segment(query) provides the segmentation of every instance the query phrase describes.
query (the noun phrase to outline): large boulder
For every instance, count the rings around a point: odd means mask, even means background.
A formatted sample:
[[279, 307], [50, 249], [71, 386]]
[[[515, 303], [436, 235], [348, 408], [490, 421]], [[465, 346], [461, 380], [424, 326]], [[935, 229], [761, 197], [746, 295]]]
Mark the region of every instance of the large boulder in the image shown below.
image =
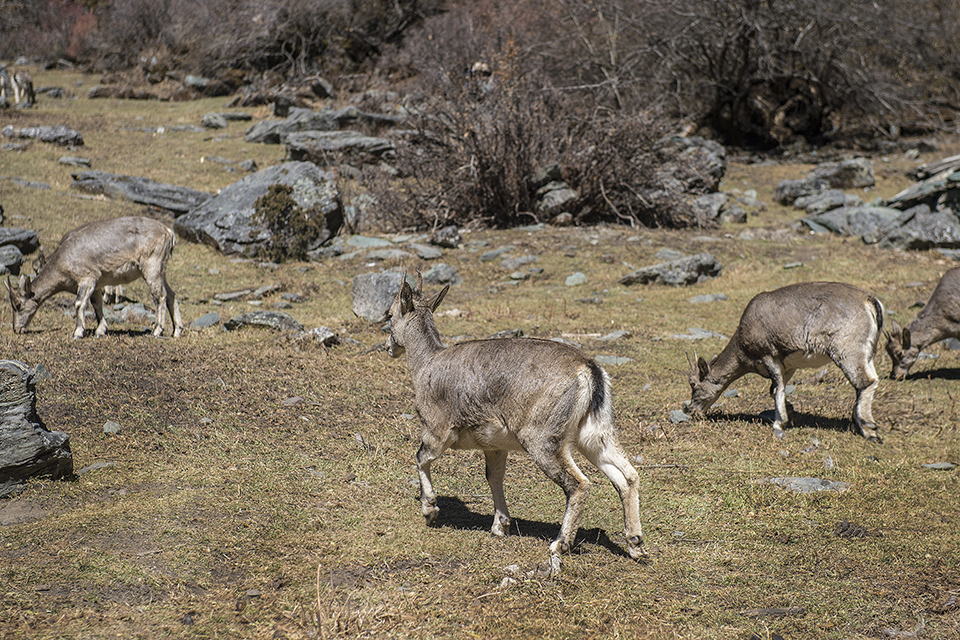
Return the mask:
[[808, 180], [822, 180], [835, 189], [845, 189], [869, 187], [875, 185], [875, 177], [873, 167], [866, 158], [853, 158], [837, 162], [826, 162], [820, 164], [808, 173]]
[[887, 207], [877, 206], [853, 206], [837, 208], [818, 215], [807, 216], [801, 221], [815, 232], [821, 232], [828, 231], [841, 236], [859, 237], [865, 244], [874, 244], [886, 236], [894, 229], [903, 223], [904, 212]]
[[314, 250], [335, 236], [343, 222], [342, 202], [333, 176], [310, 162], [285, 162], [254, 173], [225, 188], [216, 196], [176, 220], [174, 227], [178, 234], [189, 241], [208, 244], [225, 254], [237, 254], [248, 257], [256, 257], [271, 245], [273, 239], [265, 222], [257, 219], [256, 204], [259, 198], [267, 193], [270, 186], [280, 184], [292, 187], [291, 196], [302, 209], [315, 209], [325, 217], [324, 232], [314, 240], [310, 250]]
[[387, 319], [388, 313], [396, 294], [400, 289], [403, 278], [402, 273], [389, 271], [380, 273], [363, 273], [354, 277], [352, 288], [353, 301], [352, 308], [356, 316], [371, 322], [382, 322]]
[[878, 244], [883, 247], [913, 250], [927, 250], [935, 248], [956, 249], [960, 248], [960, 220], [954, 212], [949, 210], [931, 211], [927, 205], [921, 204], [901, 214], [901, 224], [888, 231]]
[[84, 171], [73, 175], [74, 181], [72, 187], [85, 193], [107, 196], [113, 198], [126, 199], [136, 203], [160, 208], [170, 211], [175, 215], [183, 214], [197, 207], [211, 198], [211, 194], [184, 187], [156, 182], [147, 178], [124, 175], [117, 175], [99, 171]]
[[69, 438], [65, 433], [48, 431], [36, 411], [36, 398], [34, 382], [34, 371], [21, 362], [3, 359], [0, 363], [0, 498], [16, 493], [27, 478], [34, 476], [50, 476], [56, 478], [73, 475], [73, 461], [69, 443]]

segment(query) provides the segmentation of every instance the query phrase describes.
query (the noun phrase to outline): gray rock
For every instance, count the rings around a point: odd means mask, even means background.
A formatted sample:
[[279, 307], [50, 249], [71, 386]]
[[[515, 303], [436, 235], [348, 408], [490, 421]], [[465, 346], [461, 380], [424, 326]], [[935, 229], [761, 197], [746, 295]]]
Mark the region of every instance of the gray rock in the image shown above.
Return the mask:
[[624, 330], [617, 330], [601, 337], [596, 339], [599, 341], [614, 341], [631, 337], [631, 332]]
[[50, 190], [51, 188], [49, 184], [44, 182], [34, 181], [18, 177], [13, 177], [9, 179], [19, 187], [28, 188], [39, 190]]
[[714, 255], [707, 253], [701, 253], [693, 256], [678, 259], [639, 269], [620, 278], [619, 283], [626, 285], [654, 283], [676, 286], [687, 285], [705, 281], [716, 277], [720, 274], [722, 267]]
[[666, 248], [661, 248], [656, 252], [655, 256], [658, 260], [671, 261], [682, 259], [687, 255], [677, 250]]
[[812, 216], [820, 215], [828, 211], [842, 207], [856, 207], [863, 204], [862, 198], [854, 194], [845, 194], [841, 189], [829, 189], [818, 193], [796, 199], [792, 205], [797, 208], [805, 209], [808, 214]]
[[728, 300], [728, 297], [724, 294], [720, 293], [718, 294], [703, 294], [689, 298], [688, 302], [695, 304], [708, 303]]
[[432, 260], [437, 259], [443, 256], [443, 252], [439, 247], [417, 243], [410, 243], [409, 248], [416, 252], [417, 256], [424, 260]]
[[731, 224], [743, 224], [747, 222], [749, 216], [748, 212], [737, 204], [736, 203], [728, 202], [722, 209], [718, 218], [721, 222]]
[[401, 285], [402, 275], [397, 272], [384, 272], [382, 273], [368, 273], [360, 274], [354, 277], [352, 286], [353, 302], [352, 309], [356, 316], [372, 322], [381, 322], [385, 320], [393, 300]]
[[718, 190], [726, 169], [726, 153], [724, 147], [715, 141], [696, 136], [673, 136], [659, 140], [654, 147], [655, 152], [663, 163], [657, 173], [663, 178], [677, 181], [683, 190], [694, 193], [714, 192]]
[[441, 228], [431, 235], [430, 239], [430, 243], [444, 248], [456, 249], [463, 240], [456, 225], [449, 225]]
[[895, 195], [886, 202], [888, 206], [906, 211], [922, 204], [933, 210], [944, 208], [951, 209], [956, 212], [960, 212], [960, 171], [952, 171], [937, 175], [917, 183]]
[[319, 111], [293, 107], [285, 119], [259, 122], [246, 131], [246, 141], [273, 144], [284, 143], [290, 134], [308, 131], [334, 131], [360, 123], [382, 127], [393, 126], [403, 121], [403, 117], [362, 112], [352, 105], [340, 109], [326, 108]]
[[728, 203], [728, 197], [725, 193], [719, 192], [715, 192], [702, 195], [695, 198], [692, 203], [698, 220], [707, 221], [712, 221], [720, 218], [721, 209]]
[[219, 324], [221, 320], [221, 316], [215, 312], [209, 312], [197, 318], [190, 323], [189, 327], [194, 330], [199, 331]]
[[821, 232], [825, 229], [837, 235], [858, 237], [868, 244], [876, 243], [901, 224], [905, 213], [888, 207], [860, 206], [858, 207], [843, 207], [818, 215], [805, 217], [801, 220], [807, 227], [816, 232]]
[[362, 255], [362, 260], [396, 261], [402, 262], [414, 259], [414, 255], [408, 252], [393, 248], [380, 249], [369, 252]]
[[0, 246], [13, 245], [24, 255], [29, 255], [38, 249], [40, 245], [39, 234], [35, 231], [11, 227], [0, 227]]
[[550, 182], [557, 182], [562, 180], [562, 169], [560, 165], [555, 163], [539, 168], [528, 180], [533, 190], [537, 191]]
[[538, 212], [549, 212], [565, 208], [579, 197], [576, 191], [566, 186], [565, 183], [559, 183], [564, 185], [563, 187], [551, 189], [545, 192], [540, 198], [537, 205]]
[[0, 134], [10, 138], [21, 139], [31, 139], [62, 146], [76, 147], [84, 144], [82, 135], [78, 132], [63, 126], [40, 126], [15, 129], [11, 124], [0, 129]]
[[831, 188], [840, 189], [861, 188], [875, 185], [875, 177], [873, 167], [866, 158], [854, 158], [837, 162], [828, 162], [820, 164], [808, 173], [807, 180], [821, 180], [827, 183]]
[[341, 341], [340, 337], [334, 332], [326, 326], [321, 326], [301, 333], [295, 336], [298, 341], [310, 340], [328, 347], [339, 345]]
[[834, 492], [843, 492], [851, 487], [850, 483], [839, 481], [834, 481], [818, 478], [796, 477], [773, 477], [758, 480], [759, 483], [772, 484], [780, 486], [795, 493], [811, 493], [827, 491]]
[[456, 286], [462, 284], [463, 280], [459, 275], [455, 268], [443, 263], [437, 263], [422, 275], [425, 283], [434, 285], [449, 284]]
[[107, 421], [103, 426], [103, 433], [109, 435], [118, 435], [121, 431], [121, 425], [116, 422], [112, 421]]
[[540, 260], [537, 256], [530, 254], [526, 254], [526, 255], [508, 259], [501, 261], [500, 266], [503, 269], [509, 271], [514, 271], [525, 265], [535, 263]]
[[956, 465], [952, 463], [946, 462], [938, 462], [936, 463], [926, 463], [921, 466], [925, 468], [933, 470], [942, 470], [946, 471], [955, 469]]
[[628, 357], [622, 356], [599, 355], [594, 358], [594, 361], [603, 366], [615, 366], [625, 364], [632, 361], [632, 359]]
[[73, 460], [68, 437], [65, 433], [48, 431], [37, 412], [35, 388], [33, 372], [24, 363], [10, 360], [0, 360], [0, 498], [18, 493], [27, 478], [35, 476], [64, 477], [73, 474]]
[[688, 422], [691, 420], [691, 416], [690, 416], [681, 410], [672, 410], [670, 413], [670, 419], [673, 424], [678, 424]]
[[901, 215], [901, 225], [887, 231], [877, 245], [886, 248], [898, 248], [908, 250], [928, 250], [938, 247], [960, 249], [960, 221], [955, 214], [949, 211], [930, 211], [927, 205], [919, 205]]
[[310, 161], [322, 166], [341, 163], [374, 164], [396, 156], [396, 145], [391, 141], [384, 138], [369, 136], [353, 131], [305, 131], [288, 134], [284, 142], [288, 160], [303, 161]]
[[228, 124], [227, 119], [218, 113], [205, 113], [201, 119], [201, 125], [206, 128], [211, 129], [220, 129], [227, 128]]
[[798, 180], [784, 180], [779, 183], [775, 191], [774, 200], [781, 205], [793, 205], [798, 198], [813, 195], [822, 192], [829, 188], [829, 184], [824, 180], [816, 179], [802, 179]]
[[582, 285], [587, 283], [587, 276], [581, 272], [576, 272], [566, 278], [565, 285], [569, 287]]
[[511, 252], [516, 248], [512, 245], [507, 245], [502, 247], [484, 252], [480, 256], [480, 260], [483, 262], [487, 262], [495, 260], [502, 255]]
[[303, 332], [303, 326], [287, 313], [276, 311], [265, 311], [259, 310], [246, 313], [233, 317], [224, 324], [225, 330], [235, 330], [245, 326], [259, 326], [284, 331]]
[[64, 156], [59, 159], [59, 164], [71, 166], [82, 167], [90, 167], [91, 163], [90, 159], [86, 158], [70, 156]]
[[12, 274], [16, 276], [20, 275], [23, 259], [23, 255], [19, 249], [13, 245], [2, 245], [0, 248], [0, 275]]
[[358, 235], [354, 235], [346, 238], [346, 244], [351, 247], [362, 249], [384, 248], [391, 247], [392, 243], [388, 240], [380, 238]]
[[669, 337], [676, 339], [690, 340], [717, 339], [726, 340], [727, 338], [722, 334], [709, 330], [708, 330], [693, 327], [688, 329], [686, 334], [673, 334]]
[[84, 171], [73, 175], [74, 181], [71, 186], [81, 192], [129, 200], [135, 203], [158, 207], [172, 212], [176, 215], [183, 214], [207, 202], [212, 196], [208, 193], [173, 185], [155, 182], [146, 178], [123, 175], [116, 175], [98, 171]]
[[249, 172], [254, 172], [258, 170], [258, 166], [254, 159], [247, 159], [238, 163], [238, 167], [243, 170]]
[[309, 248], [312, 252], [336, 235], [343, 222], [343, 208], [334, 177], [312, 163], [291, 162], [275, 165], [249, 175], [227, 187], [200, 206], [177, 218], [174, 227], [178, 234], [190, 241], [207, 244], [226, 254], [238, 254], [254, 258], [273, 241], [272, 235], [264, 223], [257, 219], [255, 207], [258, 199], [265, 194], [271, 185], [282, 184], [293, 187], [292, 197], [303, 209], [313, 209], [325, 215], [325, 229]]

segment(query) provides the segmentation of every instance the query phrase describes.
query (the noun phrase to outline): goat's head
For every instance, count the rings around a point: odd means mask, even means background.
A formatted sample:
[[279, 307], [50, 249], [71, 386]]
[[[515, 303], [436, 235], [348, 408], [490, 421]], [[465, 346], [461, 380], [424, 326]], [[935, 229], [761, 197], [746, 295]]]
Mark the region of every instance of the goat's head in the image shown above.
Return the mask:
[[21, 275], [18, 287], [12, 287], [9, 275], [5, 282], [13, 314], [12, 325], [15, 333], [21, 334], [39, 307], [39, 303], [35, 296], [31, 286], [31, 280], [25, 276]]
[[408, 342], [427, 331], [431, 331], [435, 334], [436, 330], [432, 320], [432, 315], [443, 299], [449, 289], [449, 285], [445, 286], [435, 297], [429, 300], [424, 300], [422, 289], [423, 282], [422, 276], [418, 270], [416, 288], [411, 288], [406, 278], [406, 271], [402, 274], [401, 285], [395, 296], [394, 300], [389, 311], [389, 319], [391, 324], [388, 342], [388, 353], [394, 359], [404, 354]]
[[689, 354], [685, 354], [690, 368], [689, 373], [689, 382], [692, 392], [691, 399], [683, 404], [684, 410], [693, 413], [701, 413], [710, 407], [722, 391], [721, 384], [709, 381], [710, 365], [701, 357], [697, 357], [695, 351], [692, 359]]
[[918, 359], [920, 350], [919, 345], [912, 344], [909, 328], [901, 328], [897, 322], [892, 321], [890, 332], [886, 332], [887, 341], [886, 350], [892, 362], [891, 379], [896, 379], [905, 377], [909, 370]]

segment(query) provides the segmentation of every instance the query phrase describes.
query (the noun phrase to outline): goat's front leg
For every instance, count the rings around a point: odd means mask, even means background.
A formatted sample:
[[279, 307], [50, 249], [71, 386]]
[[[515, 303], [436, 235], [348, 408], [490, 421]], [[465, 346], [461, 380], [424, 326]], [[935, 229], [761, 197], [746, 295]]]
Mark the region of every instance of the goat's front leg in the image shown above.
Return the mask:
[[507, 450], [484, 451], [485, 457], [485, 474], [492, 493], [495, 511], [491, 531], [493, 535], [500, 537], [508, 534], [511, 522], [504, 494], [503, 485], [508, 454]]
[[427, 446], [426, 442], [422, 442], [421, 446], [416, 455], [420, 485], [420, 498], [423, 515], [428, 526], [434, 525], [437, 519], [439, 511], [435, 492], [433, 488], [430, 469], [433, 461], [441, 454]]
[[103, 311], [103, 291], [95, 288], [91, 296], [91, 301], [97, 322], [97, 327], [95, 331], [95, 337], [101, 337], [105, 335], [107, 330], [107, 326]]
[[78, 284], [78, 291], [75, 303], [76, 326], [73, 338], [78, 339], [83, 337], [85, 330], [85, 316], [86, 308], [95, 290], [96, 286], [96, 282], [83, 282]]
[[773, 432], [776, 438], [783, 438], [784, 434], [783, 428], [789, 426], [789, 417], [787, 413], [785, 394], [785, 384], [782, 363], [772, 357], [765, 357], [762, 362], [771, 380], [771, 393], [773, 396], [775, 407], [775, 413], [773, 425]]

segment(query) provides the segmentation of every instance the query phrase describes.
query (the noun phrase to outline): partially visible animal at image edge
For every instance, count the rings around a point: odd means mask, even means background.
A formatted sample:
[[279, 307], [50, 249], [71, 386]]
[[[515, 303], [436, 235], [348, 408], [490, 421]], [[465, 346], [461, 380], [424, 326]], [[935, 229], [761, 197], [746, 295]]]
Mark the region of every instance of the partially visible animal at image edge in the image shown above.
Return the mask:
[[498, 537], [507, 534], [511, 523], [503, 488], [508, 450], [525, 450], [544, 473], [564, 490], [567, 500], [559, 534], [550, 546], [550, 568], [559, 569], [559, 554], [572, 549], [590, 483], [571, 456], [575, 448], [608, 477], [619, 494], [623, 509], [627, 550], [634, 560], [646, 557], [639, 518], [639, 478], [619, 444], [614, 422], [610, 384], [606, 371], [576, 348], [553, 341], [525, 338], [473, 340], [444, 347], [432, 315], [448, 291], [449, 285], [428, 301], [423, 295], [420, 274], [415, 290], [404, 279], [389, 312], [391, 323], [388, 351], [394, 359], [405, 353], [415, 393], [415, 406], [422, 422], [421, 445], [416, 457], [420, 482], [422, 512], [429, 526], [436, 522], [439, 510], [431, 476], [431, 464], [448, 449], [483, 449], [486, 463], [486, 477], [492, 493], [495, 511], [491, 532]]
[[32, 78], [25, 70], [14, 70], [4, 67], [0, 67], [0, 106], [10, 106], [11, 97], [15, 106], [32, 106], [36, 101]]
[[918, 358], [923, 348], [950, 337], [960, 338], [960, 266], [945, 272], [929, 298], [914, 320], [902, 328], [894, 320], [887, 335], [886, 350], [892, 361], [891, 380], [905, 377]]
[[798, 368], [820, 368], [832, 361], [839, 367], [856, 391], [852, 422], [862, 435], [872, 441], [881, 442], [872, 414], [872, 400], [879, 381], [874, 363], [880, 333], [883, 329], [884, 313], [882, 303], [872, 295], [849, 284], [829, 282], [810, 282], [791, 285], [755, 296], [745, 308], [736, 331], [722, 352], [708, 364], [703, 358], [689, 359], [689, 380], [692, 392], [691, 400], [683, 405], [686, 410], [696, 413], [705, 412], [732, 382], [748, 373], [755, 373], [772, 381], [770, 392], [775, 401], [774, 435], [783, 437], [783, 428], [789, 425], [784, 388]]
[[13, 328], [16, 333], [22, 333], [44, 301], [59, 292], [75, 293], [76, 326], [73, 337], [82, 338], [85, 330], [85, 313], [88, 303], [92, 303], [97, 324], [95, 335], [104, 336], [107, 328], [102, 309], [104, 287], [122, 285], [143, 278], [148, 285], [156, 307], [156, 322], [153, 335], [162, 335], [168, 312], [172, 320], [174, 338], [181, 334], [183, 327], [178, 301], [166, 278], [166, 267], [175, 243], [174, 232], [159, 221], [144, 217], [125, 217], [86, 224], [65, 234], [55, 252], [45, 259], [41, 257], [34, 263], [38, 273], [32, 281], [21, 274], [18, 287], [12, 286], [9, 275], [6, 284], [13, 313]]

